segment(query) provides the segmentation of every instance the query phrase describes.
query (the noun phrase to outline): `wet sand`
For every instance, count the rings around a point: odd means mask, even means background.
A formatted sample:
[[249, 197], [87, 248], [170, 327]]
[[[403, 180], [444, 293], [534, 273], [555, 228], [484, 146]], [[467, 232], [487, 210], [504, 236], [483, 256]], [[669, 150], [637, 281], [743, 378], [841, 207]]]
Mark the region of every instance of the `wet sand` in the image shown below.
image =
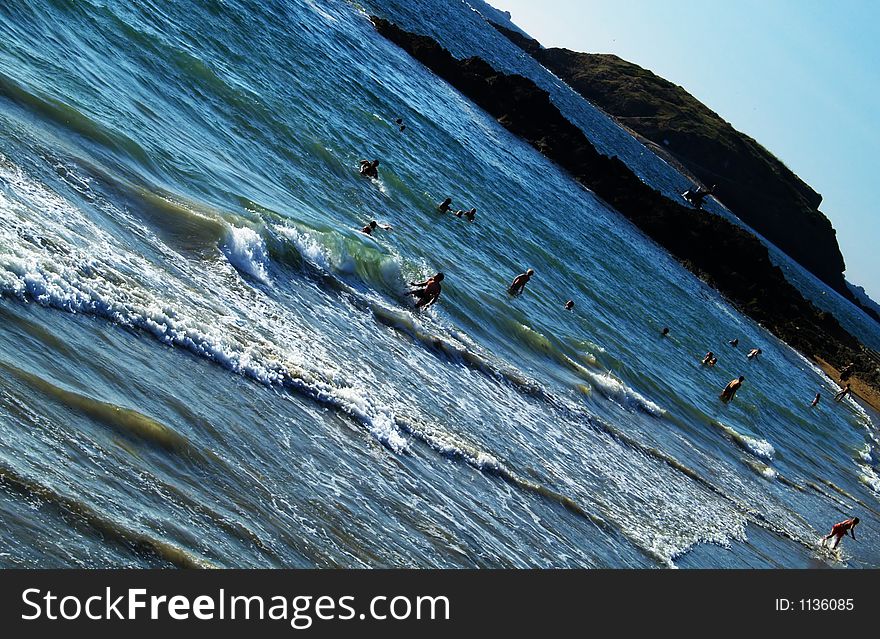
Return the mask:
[[[852, 393], [868, 404], [877, 411], [880, 411], [880, 392], [860, 380], [857, 373], [847, 380], [851, 385]], [[841, 384], [839, 380], [840, 376], [839, 370], [834, 367], [824, 360], [818, 357], [813, 357], [816, 364], [842, 389], [845, 384]]]

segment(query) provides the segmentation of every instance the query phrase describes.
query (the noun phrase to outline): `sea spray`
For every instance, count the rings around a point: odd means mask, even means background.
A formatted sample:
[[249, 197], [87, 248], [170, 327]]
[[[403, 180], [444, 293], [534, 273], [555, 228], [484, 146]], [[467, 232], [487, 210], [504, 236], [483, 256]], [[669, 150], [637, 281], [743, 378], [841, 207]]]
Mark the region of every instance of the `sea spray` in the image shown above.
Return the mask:
[[267, 270], [268, 259], [265, 242], [256, 230], [246, 227], [229, 226], [220, 249], [234, 267], [266, 284], [270, 282], [270, 277]]

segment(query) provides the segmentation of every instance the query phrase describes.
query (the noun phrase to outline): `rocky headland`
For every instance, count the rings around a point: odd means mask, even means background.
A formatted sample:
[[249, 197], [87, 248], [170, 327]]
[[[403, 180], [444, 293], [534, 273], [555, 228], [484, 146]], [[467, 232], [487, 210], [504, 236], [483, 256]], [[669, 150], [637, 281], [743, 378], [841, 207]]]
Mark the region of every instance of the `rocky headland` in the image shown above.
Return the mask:
[[561, 48], [545, 48], [537, 41], [491, 21], [492, 26], [564, 81], [573, 89], [634, 133], [656, 152], [673, 160], [703, 185], [716, 185], [715, 195], [733, 213], [842, 295], [880, 321], [873, 309], [865, 308], [848, 288], [843, 276], [845, 265], [832, 224], [819, 209], [822, 197], [754, 139], [739, 131], [681, 87], [614, 55], [583, 53]]

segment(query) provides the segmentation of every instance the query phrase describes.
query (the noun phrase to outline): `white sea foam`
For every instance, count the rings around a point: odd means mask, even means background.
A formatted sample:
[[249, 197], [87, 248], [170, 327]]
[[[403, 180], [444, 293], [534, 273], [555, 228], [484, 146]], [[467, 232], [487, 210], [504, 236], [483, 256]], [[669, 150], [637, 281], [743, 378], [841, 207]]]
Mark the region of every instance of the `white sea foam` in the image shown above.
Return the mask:
[[449, 457], [462, 459], [470, 465], [482, 471], [499, 472], [511, 477], [513, 476], [493, 454], [477, 449], [448, 433], [440, 432], [424, 426], [419, 426], [407, 421], [404, 426], [409, 433], [429, 446], [442, 455]]
[[[263, 384], [287, 387], [355, 418], [392, 451], [403, 452], [408, 441], [395, 424], [395, 415], [389, 407], [372, 399], [362, 387], [348, 381], [318, 340], [288, 337], [292, 324], [282, 321], [284, 330], [276, 331], [261, 309], [254, 311], [254, 300], [239, 297], [253, 291], [248, 287], [236, 293], [224, 287], [225, 273], [200, 268], [191, 275], [198, 288], [151, 263], [146, 257], [116, 245], [115, 239], [77, 208], [0, 159], [0, 176], [11, 190], [11, 198], [0, 192], [0, 295], [13, 296], [72, 313], [87, 313], [130, 328], [142, 330], [168, 345], [182, 348]], [[223, 252], [235, 268], [267, 282], [265, 243], [253, 229], [229, 227]], [[185, 270], [191, 266], [171, 252], [161, 258]], [[256, 333], [249, 330], [250, 326], [260, 327]], [[252, 321], [241, 322], [241, 314]]]
[[767, 479], [772, 481], [777, 479], [779, 475], [778, 471], [777, 471], [770, 466], [753, 460], [745, 459], [743, 461], [758, 474]]
[[254, 230], [247, 227], [228, 226], [226, 230], [224, 239], [220, 248], [231, 264], [238, 270], [246, 273], [264, 283], [269, 283], [270, 279], [267, 268], [268, 258], [264, 239]]
[[719, 422], [715, 423], [740, 447], [758, 457], [768, 460], [772, 460], [776, 452], [772, 444], [766, 440], [745, 435]]
[[93, 201], [95, 196], [91, 189], [90, 182], [90, 178], [79, 175], [76, 171], [76, 166], [68, 166], [61, 162], [56, 162], [52, 164], [55, 172], [70, 186], [88, 200]]
[[393, 251], [387, 251], [365, 236], [356, 240], [339, 233], [329, 231], [325, 232], [285, 225], [277, 225], [272, 227], [273, 232], [292, 245], [298, 254], [306, 261], [323, 272], [334, 275], [356, 275], [369, 285], [369, 290], [359, 294], [370, 298], [371, 302], [378, 302], [383, 298], [375, 291], [382, 290], [398, 292], [406, 287], [400, 256]]
[[329, 13], [323, 8], [321, 7], [319, 3], [312, 0], [307, 0], [308, 6], [313, 10], [315, 14], [321, 16], [326, 22], [330, 23], [334, 23], [338, 22], [338, 18]]
[[863, 483], [869, 487], [876, 493], [880, 494], [880, 477], [872, 467], [864, 464], [860, 464], [858, 465], [862, 472], [860, 473], [859, 478]]
[[302, 231], [292, 226], [278, 225], [273, 227], [275, 230], [286, 238], [294, 245], [301, 256], [313, 265], [328, 273], [333, 272], [336, 268], [333, 257], [330, 250], [323, 244], [318, 239], [315, 235], [306, 231]]
[[775, 453], [774, 447], [767, 441], [763, 439], [754, 438], [743, 435], [739, 437], [734, 437], [739, 442], [743, 444], [749, 451], [758, 456], [768, 460], [772, 460]]
[[764, 477], [771, 480], [775, 480], [778, 476], [778, 472], [770, 466], [765, 466], [761, 473]]
[[59, 272], [47, 272], [34, 263], [15, 258], [0, 257], [0, 292], [34, 300], [45, 306], [102, 317], [120, 325], [141, 329], [167, 345], [179, 347], [211, 360], [232, 371], [267, 385], [280, 385], [297, 389], [301, 393], [350, 415], [365, 425], [375, 437], [397, 453], [407, 449], [407, 441], [396, 428], [393, 413], [384, 407], [373, 403], [365, 393], [352, 386], [340, 386], [321, 380], [321, 375], [315, 374], [291, 364], [283, 364], [275, 357], [267, 357], [261, 348], [242, 344], [237, 340], [225, 337], [209, 326], [177, 313], [167, 314], [158, 303], [142, 306], [114, 298], [112, 291], [103, 286], [87, 285], [70, 277], [68, 268]]
[[660, 417], [666, 414], [666, 410], [628, 386], [608, 372], [597, 374], [580, 366], [581, 373], [586, 376], [594, 387], [604, 396], [628, 408], [635, 408], [655, 416]]

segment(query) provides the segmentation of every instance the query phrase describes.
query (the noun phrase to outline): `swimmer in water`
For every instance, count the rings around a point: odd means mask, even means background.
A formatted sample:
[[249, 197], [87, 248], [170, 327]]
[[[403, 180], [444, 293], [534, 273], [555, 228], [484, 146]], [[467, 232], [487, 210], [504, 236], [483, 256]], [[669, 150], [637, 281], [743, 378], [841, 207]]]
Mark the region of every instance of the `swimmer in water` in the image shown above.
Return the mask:
[[728, 343], [733, 347], [737, 347], [739, 342], [738, 338], [734, 338], [734, 339], [729, 341]]
[[368, 235], [372, 235], [373, 231], [378, 228], [384, 230], [393, 230], [392, 226], [385, 224], [380, 224], [373, 220], [361, 229], [361, 232]]
[[815, 397], [811, 404], [811, 408], [817, 406], [820, 400], [821, 394], [817, 392]]
[[762, 354], [762, 350], [759, 348], [755, 348], [750, 351], [747, 356], [747, 359], [751, 360], [752, 359], [757, 358], [758, 355]]
[[574, 306], [574, 302], [570, 299], [565, 303], [564, 307], [565, 309], [570, 311], [572, 310]]
[[744, 380], [744, 376], [740, 376], [740, 377], [729, 382], [722, 392], [719, 397], [722, 401], [726, 403], [732, 400], [739, 388], [741, 387]]
[[519, 275], [513, 280], [508, 290], [508, 294], [515, 296], [520, 295], [523, 291], [525, 286], [533, 275], [534, 274], [534, 270], [530, 268], [526, 272]]
[[716, 356], [714, 356], [709, 360], [708, 365], [708, 366], [713, 367], [717, 364], [717, 360], [718, 361]]
[[670, 332], [670, 330], [668, 327], [664, 327], [661, 332], [661, 336], [664, 337], [668, 336]]
[[452, 202], [452, 197], [448, 197], [437, 206], [437, 210], [441, 213], [445, 213], [450, 210], [450, 206]]
[[380, 160], [376, 159], [371, 162], [367, 160], [360, 160], [360, 174], [365, 177], [373, 179], [378, 179], [378, 171], [379, 161]]
[[701, 362], [701, 365], [710, 365], [710, 363], [714, 356], [713, 352], [709, 351], [704, 357]]
[[422, 282], [418, 283], [414, 282], [410, 282], [411, 285], [417, 287], [408, 293], [417, 298], [416, 309], [424, 309], [434, 304], [440, 296], [441, 290], [441, 284], [445, 275], [441, 272], [438, 273]]
[[455, 212], [455, 216], [460, 218], [463, 217], [469, 221], [469, 222], [473, 222], [476, 214], [476, 208], [472, 208], [471, 210], [466, 211], [462, 210], [458, 210]]

